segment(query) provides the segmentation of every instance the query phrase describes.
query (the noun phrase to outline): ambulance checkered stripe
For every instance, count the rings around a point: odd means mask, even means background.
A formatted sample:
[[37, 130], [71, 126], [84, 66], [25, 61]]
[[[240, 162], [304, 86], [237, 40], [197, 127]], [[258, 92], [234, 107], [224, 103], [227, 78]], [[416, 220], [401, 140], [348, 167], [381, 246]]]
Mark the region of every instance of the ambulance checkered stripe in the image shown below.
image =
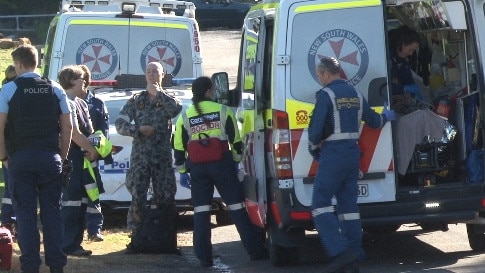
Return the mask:
[[255, 149], [254, 142], [254, 133], [249, 133], [251, 134], [247, 134], [245, 139], [244, 146], [245, 148], [243, 152], [243, 163], [247, 174], [251, 177], [255, 177], [256, 175], [255, 169], [254, 166], [254, 147]]
[[[391, 126], [389, 122], [381, 129], [374, 129], [367, 126], [361, 126], [361, 133], [359, 141], [359, 145], [362, 151], [362, 156], [360, 161], [361, 169], [364, 173], [373, 172], [378, 172], [393, 171], [392, 152], [392, 145], [390, 137], [391, 131]], [[308, 151], [308, 135], [307, 130], [301, 129], [291, 130], [291, 146], [293, 163], [293, 174], [295, 178], [311, 177], [315, 176], [318, 166], [317, 161], [313, 160]]]

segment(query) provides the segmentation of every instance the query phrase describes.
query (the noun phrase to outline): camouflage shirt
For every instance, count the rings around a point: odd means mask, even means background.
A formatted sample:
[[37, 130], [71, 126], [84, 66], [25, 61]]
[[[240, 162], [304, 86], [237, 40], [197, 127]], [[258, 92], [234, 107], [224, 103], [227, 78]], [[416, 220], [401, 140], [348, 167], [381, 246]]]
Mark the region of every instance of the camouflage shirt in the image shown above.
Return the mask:
[[[172, 161], [171, 149], [172, 119], [180, 113], [182, 109], [182, 103], [177, 99], [163, 92], [158, 92], [157, 96], [151, 101], [146, 90], [129, 99], [120, 112], [115, 123], [116, 129], [119, 134], [133, 137], [133, 144], [131, 154], [131, 161], [150, 163], [159, 163], [168, 159]], [[143, 125], [152, 125], [155, 129], [155, 133], [148, 137], [143, 135], [138, 129]]]

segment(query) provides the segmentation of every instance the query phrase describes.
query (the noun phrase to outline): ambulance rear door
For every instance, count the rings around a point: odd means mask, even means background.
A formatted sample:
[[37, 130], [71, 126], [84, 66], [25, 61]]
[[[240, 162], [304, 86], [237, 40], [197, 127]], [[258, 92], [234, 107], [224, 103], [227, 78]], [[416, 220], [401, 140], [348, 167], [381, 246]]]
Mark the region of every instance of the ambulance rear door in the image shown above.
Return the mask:
[[128, 57], [128, 48], [129, 20], [126, 18], [116, 18], [112, 12], [109, 16], [107, 13], [92, 12], [88, 13], [66, 13], [61, 15], [54, 43], [49, 70], [49, 77], [56, 78], [57, 73], [63, 66], [67, 65], [86, 64], [91, 71], [93, 80], [113, 80], [120, 71], [120, 65], [126, 65]]
[[[312, 159], [308, 152], [308, 121], [315, 104], [315, 94], [321, 87], [315, 72], [316, 67], [321, 57], [328, 56], [337, 58], [342, 66], [341, 77], [361, 92], [377, 112], [382, 112], [384, 103], [388, 100], [387, 89], [387, 71], [386, 40], [383, 8], [381, 0], [347, 1], [321, 0], [317, 1], [282, 1], [280, 7], [283, 12], [277, 20], [287, 23], [288, 29], [285, 36], [279, 34], [277, 43], [287, 45], [283, 47], [276, 47], [276, 58], [283, 61], [286, 56], [288, 61], [276, 66], [276, 69], [288, 76], [284, 79], [287, 87], [286, 108], [288, 113], [292, 140], [292, 147], [294, 186], [296, 196], [301, 205], [310, 206], [313, 187], [313, 178], [316, 173], [318, 163]], [[359, 203], [394, 201], [396, 189], [393, 162], [393, 149], [391, 124], [387, 123], [384, 128], [376, 130], [362, 124], [360, 146], [362, 150], [361, 165], [363, 176], [359, 183]]]
[[198, 26], [195, 20], [183, 17], [173, 16], [156, 16], [147, 14], [143, 14], [143, 18], [132, 18], [130, 24], [128, 44], [127, 63], [121, 65], [128, 70], [124, 73], [133, 74], [144, 74], [145, 69], [147, 64], [154, 61], [162, 63], [167, 73], [179, 78], [194, 78], [202, 75]]

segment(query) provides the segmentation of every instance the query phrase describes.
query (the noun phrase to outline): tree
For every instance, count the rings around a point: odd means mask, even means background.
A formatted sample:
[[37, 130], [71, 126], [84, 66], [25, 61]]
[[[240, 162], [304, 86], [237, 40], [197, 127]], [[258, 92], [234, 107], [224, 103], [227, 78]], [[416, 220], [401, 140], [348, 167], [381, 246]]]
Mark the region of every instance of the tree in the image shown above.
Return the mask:
[[60, 0], [44, 0], [40, 1], [24, 0], [14, 0], [16, 1], [8, 0], [0, 0], [0, 15], [20, 15], [43, 14], [53, 14], [59, 11]]

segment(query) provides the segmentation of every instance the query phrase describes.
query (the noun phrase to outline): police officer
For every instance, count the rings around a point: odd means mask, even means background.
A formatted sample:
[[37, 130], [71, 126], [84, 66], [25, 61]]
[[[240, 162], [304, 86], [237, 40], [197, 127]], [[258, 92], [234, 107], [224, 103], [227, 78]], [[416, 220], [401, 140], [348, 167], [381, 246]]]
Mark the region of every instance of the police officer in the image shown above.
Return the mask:
[[[92, 254], [92, 251], [84, 249], [81, 245], [83, 238], [85, 226], [85, 218], [88, 200], [94, 201], [99, 198], [99, 191], [94, 177], [89, 174], [89, 161], [95, 161], [99, 156], [97, 150], [92, 146], [87, 137], [93, 133], [93, 129], [90, 118], [87, 104], [80, 97], [83, 92], [84, 82], [84, 72], [79, 66], [71, 65], [62, 68], [58, 74], [59, 83], [64, 88], [69, 99], [69, 103], [73, 111], [73, 129], [71, 146], [69, 152], [68, 158], [72, 161], [72, 170], [69, 184], [63, 187], [61, 214], [64, 225], [63, 248], [64, 252], [71, 256], [88, 256]], [[86, 167], [85, 157], [89, 160]]]
[[[319, 80], [323, 87], [316, 95], [316, 102], [308, 129], [309, 139], [309, 150], [312, 155], [320, 164], [314, 182], [312, 201], [312, 210], [313, 220], [320, 237], [322, 243], [331, 259], [331, 261], [323, 272], [337, 272], [342, 268], [348, 267], [349, 272], [358, 272], [357, 263], [359, 256], [363, 257], [363, 252], [361, 244], [362, 230], [358, 206], [357, 207], [359, 164], [360, 152], [358, 144], [359, 134], [359, 127], [362, 119], [369, 126], [373, 128], [382, 128], [387, 121], [395, 119], [395, 113], [391, 110], [384, 110], [383, 114], [378, 114], [371, 109], [362, 94], [340, 77], [341, 66], [334, 57], [324, 57], [319, 62], [316, 71]], [[337, 204], [334, 208], [332, 204], [332, 196], [336, 196]]]
[[[177, 121], [174, 139], [174, 153], [176, 169], [181, 173], [181, 184], [189, 179], [185, 163], [187, 150], [189, 159], [186, 166], [190, 166], [192, 203], [194, 207], [194, 251], [202, 266], [209, 267], [213, 265], [211, 238], [211, 226], [210, 222], [212, 198], [215, 186], [223, 199], [226, 203], [241, 238], [243, 244], [252, 260], [256, 260], [268, 258], [268, 253], [262, 242], [257, 235], [255, 226], [253, 226], [245, 209], [244, 200], [244, 195], [241, 183], [238, 181], [236, 167], [242, 156], [242, 144], [237, 125], [233, 112], [230, 108], [212, 101], [215, 92], [210, 77], [199, 77], [192, 83], [193, 105], [180, 115]], [[197, 141], [200, 134], [217, 138], [222, 142], [222, 158], [216, 161], [208, 161], [204, 163], [204, 157], [219, 152], [213, 149], [207, 153], [194, 155], [198, 151], [188, 149], [189, 141]], [[194, 163], [196, 155], [198, 162], [202, 163]]]
[[[84, 91], [81, 97], [88, 105], [90, 115], [94, 131], [102, 131], [106, 138], [109, 136], [109, 118], [107, 109], [104, 102], [100, 99], [94, 96], [94, 94], [88, 90], [91, 80], [91, 74], [89, 68], [85, 65], [78, 65], [84, 70]], [[98, 242], [104, 240], [101, 231], [104, 219], [101, 208], [101, 205], [98, 198], [96, 201], [88, 200], [86, 216], [86, 222], [88, 234], [88, 240]], [[93, 169], [96, 176], [96, 180], [100, 194], [104, 193], [104, 188], [99, 171], [97, 160]], [[105, 165], [108, 164], [112, 164], [113, 160], [110, 153], [104, 160]]]
[[[150, 62], [147, 66], [145, 74], [147, 85], [146, 91], [137, 94], [128, 100], [121, 110], [115, 122], [116, 129], [119, 134], [133, 137], [133, 142], [130, 160], [130, 167], [126, 176], [126, 187], [132, 196], [132, 200], [127, 217], [127, 226], [135, 233], [142, 223], [147, 210], [147, 195], [150, 182], [152, 183], [156, 205], [169, 207], [175, 203], [176, 184], [172, 163], [171, 143], [172, 127], [171, 119], [180, 113], [182, 106], [180, 101], [167, 93], [162, 87], [162, 80], [165, 74], [163, 67], [159, 62]], [[131, 242], [127, 247], [126, 254], [136, 253]]]
[[[66, 95], [59, 84], [42, 77], [34, 72], [37, 66], [38, 54], [36, 48], [30, 45], [21, 45], [11, 52], [18, 78], [4, 85], [0, 94], [0, 158], [3, 164], [7, 164], [9, 171], [9, 188], [12, 194], [12, 200], [17, 222], [17, 240], [22, 253], [20, 257], [21, 271], [27, 273], [38, 273], [41, 262], [39, 247], [40, 238], [37, 226], [37, 204], [40, 204], [40, 214], [43, 227], [43, 238], [45, 253], [45, 262], [50, 268], [51, 273], [61, 273], [68, 260], [62, 249], [62, 226], [59, 203], [61, 196], [62, 181], [61, 176], [63, 161], [67, 160], [68, 152], [71, 139], [72, 125]], [[8, 159], [4, 135], [7, 117], [11, 144], [8, 148]]]

